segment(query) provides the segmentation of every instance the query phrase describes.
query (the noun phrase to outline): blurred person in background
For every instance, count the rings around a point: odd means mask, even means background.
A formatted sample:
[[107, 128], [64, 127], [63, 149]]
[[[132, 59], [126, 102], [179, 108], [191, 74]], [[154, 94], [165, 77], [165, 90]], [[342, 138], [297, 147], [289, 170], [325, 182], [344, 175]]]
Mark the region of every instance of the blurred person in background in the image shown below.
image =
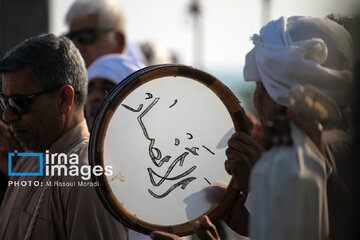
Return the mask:
[[113, 0], [76, 0], [68, 11], [66, 17], [66, 22], [69, 27], [69, 32], [65, 36], [72, 40], [80, 52], [88, 69], [89, 83], [88, 95], [85, 104], [85, 115], [89, 129], [91, 129], [96, 113], [102, 102], [113, 87], [133, 72], [145, 66], [144, 64], [145, 60], [140, 48], [133, 44], [127, 44], [126, 38], [125, 21], [122, 10], [117, 2]]
[[175, 53], [170, 51], [160, 44], [155, 42], [145, 42], [140, 45], [140, 47], [145, 56], [148, 65], [162, 64], [171, 63], [177, 63], [178, 61], [177, 57]]
[[89, 129], [91, 129], [97, 111], [109, 92], [119, 83], [124, 80], [127, 76], [136, 71], [144, 67], [141, 63], [135, 63], [127, 59], [129, 59], [126, 55], [116, 54], [109, 54], [101, 57], [96, 60], [88, 69], [88, 94], [85, 103], [85, 115]]
[[102, 56], [108, 54], [119, 54], [128, 55], [130, 61], [136, 62], [145, 63], [145, 59], [139, 47], [134, 44], [127, 44], [125, 24], [125, 20], [120, 5], [114, 0], [77, 0], [70, 7], [66, 15], [65, 22], [69, 28], [69, 32], [65, 36], [72, 40], [84, 59], [87, 68], [97, 59]]

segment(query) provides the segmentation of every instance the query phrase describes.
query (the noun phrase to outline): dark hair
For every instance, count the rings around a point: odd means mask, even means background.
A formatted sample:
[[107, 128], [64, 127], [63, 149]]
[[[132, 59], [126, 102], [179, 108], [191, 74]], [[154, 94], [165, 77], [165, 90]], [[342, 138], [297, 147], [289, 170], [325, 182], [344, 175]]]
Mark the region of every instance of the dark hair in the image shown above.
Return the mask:
[[7, 53], [0, 62], [0, 72], [14, 72], [29, 67], [34, 75], [36, 76], [41, 86], [45, 89], [49, 89], [58, 87], [67, 84], [71, 85], [74, 88], [75, 94], [74, 102], [76, 107], [82, 107], [87, 93], [87, 74], [84, 62], [79, 52], [72, 42], [65, 37], [57, 37], [52, 34], [43, 34], [36, 37], [28, 39], [18, 45]]

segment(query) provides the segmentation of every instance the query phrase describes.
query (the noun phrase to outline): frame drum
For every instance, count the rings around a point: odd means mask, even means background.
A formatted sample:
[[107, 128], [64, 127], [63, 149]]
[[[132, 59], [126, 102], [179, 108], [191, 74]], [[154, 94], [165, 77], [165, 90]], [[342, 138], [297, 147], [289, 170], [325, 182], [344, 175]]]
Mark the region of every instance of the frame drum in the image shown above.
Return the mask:
[[[154, 230], [170, 232], [181, 236], [193, 233], [193, 222], [205, 214], [212, 220], [223, 216], [229, 209], [237, 197], [238, 191], [224, 168], [226, 158], [227, 141], [236, 130], [248, 132], [247, 121], [245, 114], [237, 99], [227, 87], [214, 77], [202, 71], [183, 65], [166, 64], [147, 67], [132, 74], [114, 88], [109, 94], [98, 111], [93, 125], [89, 147], [89, 161], [93, 168], [100, 164], [108, 173], [98, 176], [92, 173], [92, 179], [95, 184], [95, 188], [104, 206], [112, 215], [126, 226], [136, 231], [147, 234]], [[218, 191], [223, 186], [227, 186], [226, 191]]]

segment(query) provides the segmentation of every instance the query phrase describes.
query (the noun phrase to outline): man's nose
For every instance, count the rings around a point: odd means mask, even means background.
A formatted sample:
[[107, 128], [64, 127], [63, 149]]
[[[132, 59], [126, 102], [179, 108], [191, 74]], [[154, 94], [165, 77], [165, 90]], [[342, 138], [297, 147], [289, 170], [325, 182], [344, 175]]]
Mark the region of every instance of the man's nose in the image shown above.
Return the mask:
[[13, 109], [8, 105], [7, 104], [3, 113], [3, 118], [6, 122], [10, 122], [9, 123], [17, 120], [18, 118], [19, 120], [20, 115], [21, 114], [19, 114]]

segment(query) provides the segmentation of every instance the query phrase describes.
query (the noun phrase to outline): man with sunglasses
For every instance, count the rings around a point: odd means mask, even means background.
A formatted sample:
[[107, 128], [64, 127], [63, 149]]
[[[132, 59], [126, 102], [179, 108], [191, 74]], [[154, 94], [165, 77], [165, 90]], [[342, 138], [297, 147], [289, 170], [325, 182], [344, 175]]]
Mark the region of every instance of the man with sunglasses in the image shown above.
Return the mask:
[[[26, 174], [39, 171], [39, 158], [31, 155], [31, 153], [45, 153], [48, 149], [51, 156], [63, 153], [67, 155], [76, 154], [79, 160], [78, 167], [88, 165], [87, 151], [89, 134], [84, 117], [83, 108], [85, 97], [87, 93], [87, 78], [85, 66], [80, 54], [71, 41], [64, 37], [58, 37], [48, 34], [29, 39], [21, 43], [8, 53], [0, 62], [0, 71], [2, 75], [0, 102], [3, 112], [3, 119], [10, 124], [8, 131], [12, 132], [23, 149], [30, 155], [19, 157], [15, 166], [11, 168], [11, 173], [27, 173], [19, 176], [9, 176], [9, 184], [5, 197], [0, 209], [0, 239], [128, 239], [128, 230], [107, 212], [101, 203], [93, 187], [74, 185], [69, 186], [51, 185], [56, 182], [67, 183], [76, 182], [83, 179], [79, 176], [65, 175], [51, 175], [45, 174], [34, 176]], [[12, 182], [18, 182], [23, 184], [10, 184]], [[36, 186], [36, 182], [41, 183]]]
[[116, 53], [117, 54], [121, 54], [125, 53], [126, 43], [124, 19], [120, 6], [114, 0], [76, 0], [70, 8], [66, 16], [66, 21], [70, 31], [65, 36], [72, 40], [80, 52], [85, 61], [87, 69], [95, 60], [104, 55]]
[[87, 120], [88, 127], [91, 129], [94, 118], [99, 107], [106, 96], [106, 92], [110, 92], [115, 85], [120, 82], [131, 73], [145, 66], [142, 62], [146, 61], [142, 54], [136, 54], [134, 50], [129, 55], [129, 49], [126, 49], [126, 43], [124, 19], [121, 9], [117, 2], [110, 0], [76, 0], [70, 8], [66, 16], [66, 22], [71, 30], [65, 36], [72, 40], [82, 55], [89, 73], [89, 82], [88, 95], [85, 104], [85, 116]]

